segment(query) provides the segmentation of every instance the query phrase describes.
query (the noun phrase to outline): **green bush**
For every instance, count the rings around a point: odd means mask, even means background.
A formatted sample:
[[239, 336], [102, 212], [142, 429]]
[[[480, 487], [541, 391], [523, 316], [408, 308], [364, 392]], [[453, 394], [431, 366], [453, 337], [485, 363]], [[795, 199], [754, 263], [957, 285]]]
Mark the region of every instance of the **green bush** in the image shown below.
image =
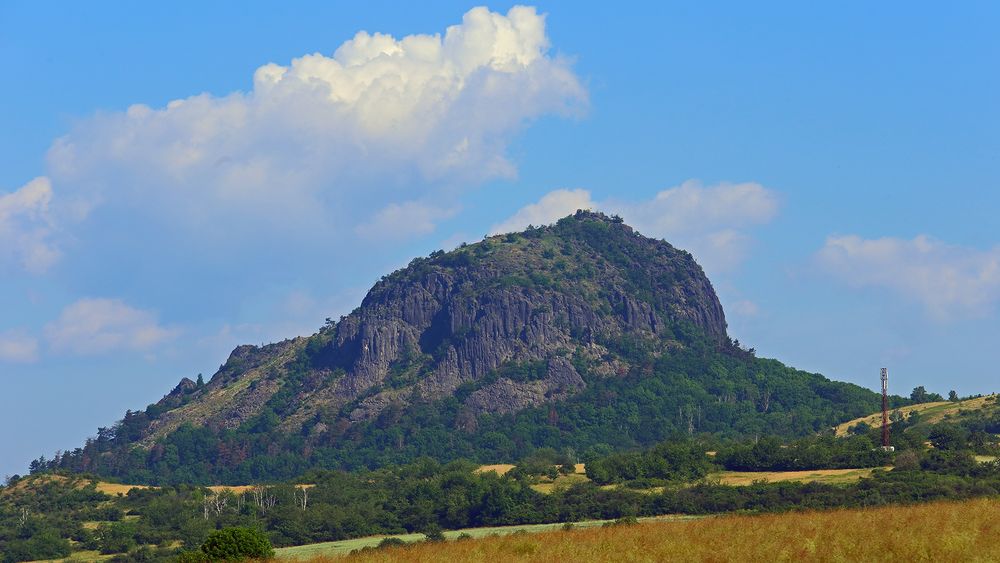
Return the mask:
[[433, 524], [430, 526], [428, 526], [424, 533], [426, 538], [426, 541], [431, 542], [442, 542], [446, 539], [439, 525]]
[[408, 543], [399, 538], [395, 537], [387, 537], [380, 541], [377, 547], [380, 549], [394, 547], [404, 546]]
[[258, 529], [234, 527], [220, 530], [210, 533], [200, 549], [212, 560], [238, 561], [250, 558], [271, 558], [275, 554], [270, 541], [264, 533]]

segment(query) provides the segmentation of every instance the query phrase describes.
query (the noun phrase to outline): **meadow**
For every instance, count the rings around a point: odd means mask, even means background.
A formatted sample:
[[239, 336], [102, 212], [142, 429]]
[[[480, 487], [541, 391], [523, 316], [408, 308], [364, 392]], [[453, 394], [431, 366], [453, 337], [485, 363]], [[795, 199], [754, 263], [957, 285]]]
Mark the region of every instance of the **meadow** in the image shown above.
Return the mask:
[[1000, 518], [1000, 498], [865, 509], [852, 509], [760, 515], [729, 515], [696, 520], [663, 522], [641, 522], [637, 524], [553, 530], [530, 534], [514, 534], [440, 543], [422, 543], [343, 555], [316, 552], [310, 563], [349, 562], [526, 561], [555, 562], [608, 560], [623, 561], [1000, 561]]
[[[913, 413], [919, 413], [921, 421], [925, 423], [936, 423], [968, 411], [980, 411], [995, 410], [1000, 408], [997, 393], [984, 396], [976, 397], [960, 401], [944, 401], [921, 403], [905, 406], [893, 410], [898, 411], [904, 416], [908, 416]], [[881, 413], [880, 411], [839, 424], [835, 428], [835, 435], [840, 437], [847, 436], [851, 428], [860, 423], [864, 423], [872, 427], [878, 427], [881, 423]]]

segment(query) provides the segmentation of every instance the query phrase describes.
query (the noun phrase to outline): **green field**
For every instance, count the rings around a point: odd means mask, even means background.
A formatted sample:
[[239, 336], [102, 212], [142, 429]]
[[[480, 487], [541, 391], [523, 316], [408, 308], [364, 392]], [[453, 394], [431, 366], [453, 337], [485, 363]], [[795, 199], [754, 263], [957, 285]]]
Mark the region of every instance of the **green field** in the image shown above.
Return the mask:
[[[424, 541], [424, 534], [383, 535], [283, 548], [275, 550], [278, 559], [306, 560], [318, 557], [344, 555], [361, 548], [377, 546], [382, 540], [388, 537], [397, 538], [409, 543]], [[444, 535], [449, 540], [453, 540], [466, 533], [473, 538], [510, 535], [517, 532], [538, 533], [562, 529], [563, 523], [473, 528], [459, 530], [445, 531]], [[685, 521], [703, 518], [703, 516], [673, 515], [639, 518], [639, 522], [660, 522]], [[598, 527], [603, 525], [610, 520], [591, 520], [573, 523], [575, 529]]]

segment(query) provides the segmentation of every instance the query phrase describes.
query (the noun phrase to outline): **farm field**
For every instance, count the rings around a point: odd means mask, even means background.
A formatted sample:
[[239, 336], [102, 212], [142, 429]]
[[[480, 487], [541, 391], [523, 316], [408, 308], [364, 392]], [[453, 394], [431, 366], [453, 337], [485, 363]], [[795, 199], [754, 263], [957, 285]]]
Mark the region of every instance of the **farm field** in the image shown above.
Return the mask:
[[[758, 515], [723, 516], [693, 521], [645, 522], [629, 526], [576, 528], [568, 531], [555, 530], [444, 543], [423, 543], [343, 556], [333, 551], [314, 552], [311, 562], [342, 561], [360, 562], [515, 561], [555, 562], [608, 560], [627, 561], [1000, 561], [1000, 543], [995, 540], [1000, 531], [1000, 499], [978, 499], [959, 502], [939, 502], [917, 505], [862, 509]], [[876, 534], [872, 522], [883, 522], [883, 527]]]
[[[844, 484], [854, 482], [861, 478], [870, 477], [877, 468], [856, 468], [854, 469], [835, 469], [792, 471], [767, 471], [761, 472], [719, 471], [708, 474], [706, 478], [711, 481], [717, 481], [723, 484], [737, 486], [750, 485], [757, 481], [778, 482], [792, 481], [817, 482], [829, 484]], [[544, 479], [539, 483], [532, 485], [533, 490], [548, 494], [557, 488], [588, 481], [584, 464], [577, 464], [575, 474], [560, 475], [554, 480]], [[508, 464], [480, 466], [478, 472], [494, 471], [501, 475], [511, 470], [515, 466]], [[654, 493], [662, 491], [662, 487], [654, 487], [648, 491]], [[603, 485], [604, 489], [612, 489], [621, 485]], [[891, 470], [892, 466], [885, 466], [881, 470]], [[984, 455], [982, 461], [990, 461]]]
[[[987, 396], [956, 402], [945, 401], [924, 403], [902, 407], [898, 409], [905, 417], [914, 412], [919, 412], [922, 422], [936, 423], [944, 419], [947, 415], [956, 414], [962, 410], [981, 410], [998, 407], [998, 395], [992, 394]], [[881, 425], [881, 411], [869, 415], [851, 420], [835, 427], [836, 436], [846, 436], [850, 427], [862, 422], [874, 427]]]
[[[425, 535], [417, 534], [383, 535], [275, 549], [276, 557], [280, 559], [306, 561], [319, 557], [348, 555], [353, 550], [376, 546], [384, 539], [390, 537], [410, 543], [424, 541]], [[445, 531], [444, 535], [449, 540], [454, 540], [464, 533], [475, 539], [500, 536], [543, 533], [555, 531], [564, 527], [563, 523], [473, 528], [458, 530]], [[637, 519], [642, 523], [687, 521], [707, 517], [683, 515], [664, 515]], [[603, 526], [609, 520], [591, 520], [573, 523], [574, 529], [583, 529]]]
[[[779, 482], [788, 481], [817, 482], [829, 484], [837, 484], [850, 483], [866, 477], [870, 477], [876, 468], [862, 468], [860, 469], [840, 469], [789, 471], [743, 472], [737, 471], [723, 471], [709, 474], [708, 479], [717, 478], [722, 484], [740, 486], [752, 484], [756, 481]], [[880, 469], [887, 470], [893, 469], [887, 466]]]

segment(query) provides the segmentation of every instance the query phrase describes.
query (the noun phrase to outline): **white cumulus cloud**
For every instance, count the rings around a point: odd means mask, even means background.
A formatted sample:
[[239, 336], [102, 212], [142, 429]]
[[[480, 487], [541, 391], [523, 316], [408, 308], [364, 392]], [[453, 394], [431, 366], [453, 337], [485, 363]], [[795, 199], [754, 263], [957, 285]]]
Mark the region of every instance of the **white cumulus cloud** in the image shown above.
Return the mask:
[[536, 226], [550, 224], [580, 209], [592, 209], [597, 206], [591, 199], [591, 195], [589, 191], [581, 189], [570, 190], [566, 189], [558, 189], [546, 194], [536, 203], [529, 204], [523, 207], [512, 216], [499, 224], [493, 226], [490, 233], [491, 235], [522, 230], [531, 224]]
[[41, 273], [49, 269], [60, 257], [60, 253], [52, 240], [53, 224], [50, 208], [53, 194], [50, 180], [46, 177], [37, 177], [13, 192], [7, 193], [0, 192], [0, 264], [6, 263], [15, 265], [31, 273]]
[[989, 313], [1000, 298], [1000, 246], [985, 250], [947, 244], [926, 235], [920, 235], [910, 240], [890, 237], [874, 239], [867, 239], [854, 235], [828, 237], [816, 257], [820, 265], [833, 276], [854, 288], [875, 287], [887, 289], [921, 304], [931, 315], [945, 320], [960, 316], [982, 316]]
[[416, 201], [410, 201], [401, 203], [392, 203], [377, 212], [371, 220], [358, 226], [355, 231], [364, 238], [376, 240], [398, 239], [411, 236], [418, 236], [432, 233], [435, 229], [438, 221], [454, 216], [457, 212], [458, 208], [443, 208]]
[[665, 239], [675, 245], [690, 251], [707, 270], [715, 273], [732, 269], [746, 257], [753, 238], [745, 231], [750, 227], [768, 223], [778, 214], [779, 202], [776, 193], [756, 183], [722, 183], [706, 187], [696, 180], [689, 180], [681, 185], [661, 191], [650, 200], [636, 201], [611, 200], [594, 201], [589, 191], [581, 189], [571, 190], [562, 189], [549, 192], [537, 202], [524, 206], [509, 218], [493, 227], [492, 234], [522, 229], [529, 224], [549, 224], [579, 209], [595, 209], [621, 216], [625, 222], [647, 236]]
[[100, 298], [85, 298], [72, 303], [63, 310], [58, 318], [45, 326], [44, 333], [49, 346], [55, 351], [86, 355], [98, 354], [118, 350], [145, 351], [174, 338], [179, 333], [177, 329], [160, 325], [155, 314], [149, 311], [133, 308], [120, 300]]
[[37, 360], [38, 356], [38, 342], [35, 338], [20, 330], [8, 330], [10, 331], [0, 332], [0, 362], [28, 363]]
[[154, 214], [172, 213], [177, 221], [204, 226], [238, 214], [244, 222], [261, 222], [272, 227], [297, 228], [308, 222], [364, 223], [390, 203], [413, 200], [438, 187], [463, 185], [515, 174], [515, 168], [505, 155], [508, 142], [527, 122], [543, 114], [573, 114], [587, 104], [587, 94], [565, 59], [550, 55], [544, 17], [533, 8], [518, 6], [502, 15], [479, 7], [466, 12], [461, 23], [447, 28], [443, 34], [396, 37], [361, 31], [330, 54], [307, 54], [285, 65], [270, 63], [255, 70], [252, 91], [219, 96], [202, 94], [172, 101], [160, 109], [142, 105], [85, 119], [52, 145], [48, 157], [51, 175], [60, 189], [92, 204], [144, 209]]

